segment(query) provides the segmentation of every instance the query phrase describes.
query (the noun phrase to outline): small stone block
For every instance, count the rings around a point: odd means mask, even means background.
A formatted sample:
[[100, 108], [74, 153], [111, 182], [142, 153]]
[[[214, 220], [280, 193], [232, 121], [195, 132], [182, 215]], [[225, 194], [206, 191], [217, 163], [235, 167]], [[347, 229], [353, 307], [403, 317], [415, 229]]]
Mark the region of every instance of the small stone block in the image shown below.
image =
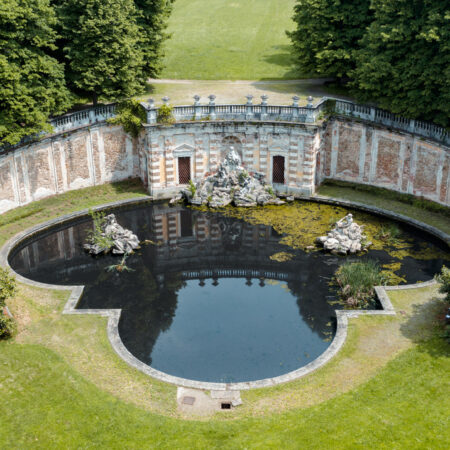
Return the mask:
[[193, 405], [195, 402], [195, 397], [189, 396], [185, 396], [182, 401], [182, 404], [191, 405]]

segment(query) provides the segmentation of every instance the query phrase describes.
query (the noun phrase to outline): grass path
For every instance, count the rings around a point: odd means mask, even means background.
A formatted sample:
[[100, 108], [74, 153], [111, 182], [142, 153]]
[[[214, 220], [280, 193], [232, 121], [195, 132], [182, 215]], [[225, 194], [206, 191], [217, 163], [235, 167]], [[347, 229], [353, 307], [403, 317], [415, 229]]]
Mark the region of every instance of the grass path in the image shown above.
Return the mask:
[[[316, 79], [292, 80], [264, 81], [240, 80], [233, 81], [225, 80], [173, 80], [167, 79], [149, 80], [149, 90], [143, 98], [153, 97], [156, 103], [160, 105], [162, 97], [168, 96], [173, 105], [193, 105], [193, 95], [201, 95], [201, 103], [209, 103], [208, 95], [212, 94], [216, 95], [216, 104], [232, 103], [243, 104], [248, 100], [244, 97], [248, 94], [254, 95], [254, 104], [260, 104], [262, 94], [268, 95], [270, 104], [292, 104], [292, 98], [295, 94], [300, 97], [300, 104], [305, 105], [307, 97], [311, 95], [316, 100], [326, 96], [334, 96], [334, 91], [323, 84], [332, 79], [318, 78]], [[339, 93], [340, 98], [350, 98]]]
[[208, 80], [237, 79], [292, 79], [304, 75], [295, 72], [292, 63], [290, 42], [284, 31], [294, 29], [292, 18], [295, 0], [177, 0], [174, 4], [173, 12], [169, 20], [169, 32], [173, 36], [166, 44], [165, 68], [162, 74], [163, 78]]

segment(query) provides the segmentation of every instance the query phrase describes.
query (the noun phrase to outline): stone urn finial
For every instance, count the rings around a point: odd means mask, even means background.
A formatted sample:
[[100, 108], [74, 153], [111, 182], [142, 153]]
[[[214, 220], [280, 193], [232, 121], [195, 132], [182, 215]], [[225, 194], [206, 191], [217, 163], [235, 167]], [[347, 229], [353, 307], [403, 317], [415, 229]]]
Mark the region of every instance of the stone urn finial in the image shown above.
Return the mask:
[[252, 105], [253, 95], [249, 94], [247, 96], [246, 94], [247, 101], [247, 105]]
[[214, 105], [215, 103], [216, 96], [212, 94], [208, 96], [208, 97], [210, 101], [210, 103], [209, 101], [210, 105]]
[[261, 104], [263, 105], [267, 105], [268, 98], [269, 97], [265, 94], [261, 96], [261, 100], [262, 100]]
[[314, 107], [313, 102], [313, 98], [312, 96], [308, 96], [307, 101], [308, 101], [307, 106], [308, 108], [312, 108]]
[[200, 101], [200, 96], [198, 95], [194, 95], [194, 103], [195, 105], [199, 105]]
[[169, 97], [165, 96], [162, 98], [162, 100], [165, 106], [166, 105], [167, 105], [170, 99]]
[[154, 100], [153, 98], [149, 98], [148, 100], [149, 108], [154, 108], [155, 104]]
[[300, 97], [296, 95], [292, 97], [293, 103], [293, 105], [291, 106], [298, 107], [299, 105], [299, 103]]

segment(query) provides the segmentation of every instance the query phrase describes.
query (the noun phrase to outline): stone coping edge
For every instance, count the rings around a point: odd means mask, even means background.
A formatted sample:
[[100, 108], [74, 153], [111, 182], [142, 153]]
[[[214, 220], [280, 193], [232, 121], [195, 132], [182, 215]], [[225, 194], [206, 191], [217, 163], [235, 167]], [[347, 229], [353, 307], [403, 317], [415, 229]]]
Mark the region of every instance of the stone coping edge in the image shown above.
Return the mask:
[[[25, 239], [45, 230], [61, 225], [74, 219], [88, 215], [89, 209], [84, 209], [40, 224], [22, 232], [8, 240], [0, 250], [0, 265], [9, 268], [20, 282], [35, 287], [49, 289], [70, 291], [70, 296], [61, 313], [71, 315], [97, 315], [108, 318], [107, 327], [107, 334], [114, 351], [129, 365], [158, 380], [179, 386], [198, 389], [222, 391], [227, 390], [245, 390], [268, 387], [292, 381], [304, 376], [322, 367], [336, 355], [345, 343], [348, 331], [348, 319], [361, 316], [376, 315], [392, 316], [396, 314], [395, 310], [387, 294], [388, 290], [410, 289], [430, 286], [436, 283], [435, 280], [414, 284], [398, 286], [376, 286], [375, 291], [383, 309], [379, 310], [336, 310], [337, 325], [335, 337], [328, 348], [312, 362], [296, 370], [280, 376], [248, 382], [224, 383], [204, 382], [176, 377], [157, 370], [145, 364], [132, 355], [123, 344], [118, 331], [118, 326], [121, 314], [121, 309], [89, 309], [77, 310], [76, 307], [83, 293], [84, 286], [72, 286], [56, 285], [37, 282], [26, 278], [17, 273], [9, 266], [8, 257], [12, 250]], [[450, 237], [446, 234], [435, 228], [411, 218], [379, 208], [359, 203], [320, 196], [308, 197], [299, 195], [296, 199], [348, 207], [373, 213], [408, 223], [441, 239], [450, 246]], [[124, 206], [143, 204], [153, 199], [149, 195], [136, 198], [109, 203], [92, 208], [95, 212]]]

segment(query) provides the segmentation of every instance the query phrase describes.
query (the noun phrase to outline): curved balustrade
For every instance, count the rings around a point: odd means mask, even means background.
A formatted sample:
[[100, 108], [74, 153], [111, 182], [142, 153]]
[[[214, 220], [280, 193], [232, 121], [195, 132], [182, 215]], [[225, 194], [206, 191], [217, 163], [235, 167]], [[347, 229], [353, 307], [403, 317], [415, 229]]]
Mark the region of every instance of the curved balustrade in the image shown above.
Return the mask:
[[[281, 121], [305, 123], [313, 123], [323, 116], [324, 111], [366, 120], [378, 124], [426, 137], [450, 145], [450, 133], [445, 129], [432, 123], [406, 118], [381, 109], [370, 106], [356, 104], [346, 100], [324, 97], [314, 106], [312, 102], [313, 98], [309, 97], [307, 106], [299, 106], [299, 97], [293, 97], [293, 105], [267, 105], [268, 96], [263, 95], [261, 104], [253, 104], [251, 96], [247, 96], [247, 104], [215, 104], [215, 96], [210, 96], [210, 103], [201, 105], [197, 100], [194, 105], [174, 106], [173, 113], [175, 121], [217, 120]], [[65, 132], [82, 127], [104, 122], [115, 115], [116, 103], [94, 107], [54, 118], [50, 122], [54, 129], [53, 134]], [[158, 109], [151, 98], [148, 102], [141, 103], [147, 114], [147, 124], [157, 124]], [[23, 140], [18, 146], [28, 143], [34, 139], [30, 137]], [[170, 101], [166, 96], [162, 101], [166, 104]], [[0, 152], [8, 150], [0, 147]]]

